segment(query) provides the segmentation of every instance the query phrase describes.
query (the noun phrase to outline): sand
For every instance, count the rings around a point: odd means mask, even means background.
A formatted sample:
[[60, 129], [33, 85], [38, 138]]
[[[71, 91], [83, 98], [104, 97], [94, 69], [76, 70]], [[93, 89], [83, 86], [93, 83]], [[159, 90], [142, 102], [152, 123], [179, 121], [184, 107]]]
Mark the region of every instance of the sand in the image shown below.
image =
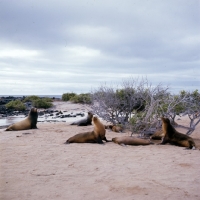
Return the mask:
[[[0, 150], [1, 154], [0, 161], [0, 200], [41, 200], [98, 200], [102, 199], [111, 200], [143, 200], [162, 199], [179, 200], [190, 199], [195, 200], [200, 199], [200, 150], [185, 150], [185, 148], [168, 145], [128, 146], [123, 147], [114, 143], [96, 144], [63, 144], [68, 138], [80, 132], [92, 130], [93, 126], [82, 127], [72, 126], [68, 123], [60, 122], [54, 123], [38, 123], [38, 129], [12, 132], [5, 132], [4, 129], [0, 129]], [[61, 102], [56, 102], [54, 108], [62, 110], [85, 110], [90, 109], [86, 106]], [[198, 125], [191, 136], [196, 140], [199, 148], [200, 146], [200, 125]], [[128, 135], [131, 133], [117, 133], [107, 130], [106, 135], [108, 139], [118, 136]], [[184, 124], [189, 121], [185, 119], [176, 122]]]

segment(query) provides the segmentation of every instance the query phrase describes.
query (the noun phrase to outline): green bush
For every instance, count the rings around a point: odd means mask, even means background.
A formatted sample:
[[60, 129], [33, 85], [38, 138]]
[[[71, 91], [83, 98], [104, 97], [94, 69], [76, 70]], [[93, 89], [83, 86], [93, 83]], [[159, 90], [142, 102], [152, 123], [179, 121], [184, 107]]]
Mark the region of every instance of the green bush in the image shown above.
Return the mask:
[[13, 100], [11, 101], [5, 105], [7, 109], [23, 110], [27, 109], [25, 108], [27, 107], [23, 104], [24, 103], [19, 100]]
[[90, 104], [91, 102], [91, 98], [89, 93], [87, 93], [83, 94], [75, 95], [74, 97], [70, 98], [70, 101], [74, 103], [83, 103]]
[[35, 95], [30, 95], [32, 96], [28, 96], [22, 101], [25, 102], [32, 102], [36, 100], [39, 100], [41, 98]]
[[33, 106], [37, 108], [46, 108], [44, 109], [52, 107], [54, 105], [50, 102], [54, 101], [52, 99], [48, 97], [40, 98], [41, 97], [34, 95], [30, 95], [32, 96], [28, 96], [22, 101], [27, 102], [32, 102]]
[[74, 93], [64, 93], [62, 96], [62, 100], [64, 101], [68, 101], [73, 97], [77, 95]]
[[52, 99], [48, 97], [43, 97], [45, 98], [40, 98], [47, 102], [53, 102], [53, 99]]
[[39, 108], [46, 108], [44, 109], [52, 107], [53, 105], [51, 102], [47, 101], [44, 99], [38, 99], [36, 100], [35, 100], [32, 102], [34, 107]]

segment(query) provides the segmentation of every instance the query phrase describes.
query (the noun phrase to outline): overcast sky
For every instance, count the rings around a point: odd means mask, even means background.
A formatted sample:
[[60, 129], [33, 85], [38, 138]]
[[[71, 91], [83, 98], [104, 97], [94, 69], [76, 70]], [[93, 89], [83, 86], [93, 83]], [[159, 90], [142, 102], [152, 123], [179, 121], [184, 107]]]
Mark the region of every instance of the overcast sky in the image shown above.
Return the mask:
[[200, 88], [200, 0], [102, 0], [8, 0], [0, 0], [0, 95], [21, 95], [62, 94], [68, 92], [82, 93], [90, 92], [92, 88], [97, 88], [104, 83], [111, 84], [120, 83], [124, 80], [134, 77], [145, 77], [154, 85], [161, 83], [165, 86], [169, 86], [171, 90], [175, 93], [181, 90], [192, 91]]

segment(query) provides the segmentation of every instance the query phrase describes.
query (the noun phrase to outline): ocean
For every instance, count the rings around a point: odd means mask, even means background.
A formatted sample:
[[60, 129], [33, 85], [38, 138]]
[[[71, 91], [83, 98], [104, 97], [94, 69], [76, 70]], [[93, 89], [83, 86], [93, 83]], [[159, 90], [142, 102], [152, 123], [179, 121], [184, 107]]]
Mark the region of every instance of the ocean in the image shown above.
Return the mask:
[[[7, 118], [0, 117], [0, 127], [2, 126], [9, 125], [13, 123], [15, 123], [22, 120], [24, 117], [25, 116], [19, 116], [15, 117], [5, 117]], [[62, 95], [35, 95], [41, 97], [57, 98], [61, 99], [62, 97]], [[10, 97], [8, 96], [16, 97], [31, 96], [33, 95], [0, 95], [0, 99], [2, 97]]]
[[[56, 98], [60, 98], [61, 100], [62, 96], [63, 95], [36, 95], [34, 96], [45, 97], [54, 98], [52, 97]], [[0, 95], [0, 97], [7, 97], [11, 96], [16, 97], [31, 96], [33, 95]]]

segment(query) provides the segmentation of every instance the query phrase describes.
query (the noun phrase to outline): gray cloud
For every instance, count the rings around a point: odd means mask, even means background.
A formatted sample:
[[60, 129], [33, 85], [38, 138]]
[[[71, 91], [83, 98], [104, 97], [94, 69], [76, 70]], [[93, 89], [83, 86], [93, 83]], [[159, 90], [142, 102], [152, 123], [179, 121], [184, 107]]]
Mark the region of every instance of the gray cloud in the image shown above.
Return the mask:
[[199, 0], [189, 1], [185, 0], [165, 1], [160, 1], [156, 0], [150, 1], [129, 0], [123, 1], [107, 1], [101, 0], [75, 1], [10, 1], [2, 0], [0, 4], [0, 64], [1, 68], [0, 79], [0, 94], [60, 94], [71, 91], [78, 92], [89, 92], [93, 87], [97, 87], [101, 84], [107, 82], [119, 83], [123, 79], [131, 77], [146, 77], [154, 84], [162, 83], [171, 87], [172, 91], [176, 92], [183, 89], [188, 90], [199, 89], [200, 39], [200, 21]]

